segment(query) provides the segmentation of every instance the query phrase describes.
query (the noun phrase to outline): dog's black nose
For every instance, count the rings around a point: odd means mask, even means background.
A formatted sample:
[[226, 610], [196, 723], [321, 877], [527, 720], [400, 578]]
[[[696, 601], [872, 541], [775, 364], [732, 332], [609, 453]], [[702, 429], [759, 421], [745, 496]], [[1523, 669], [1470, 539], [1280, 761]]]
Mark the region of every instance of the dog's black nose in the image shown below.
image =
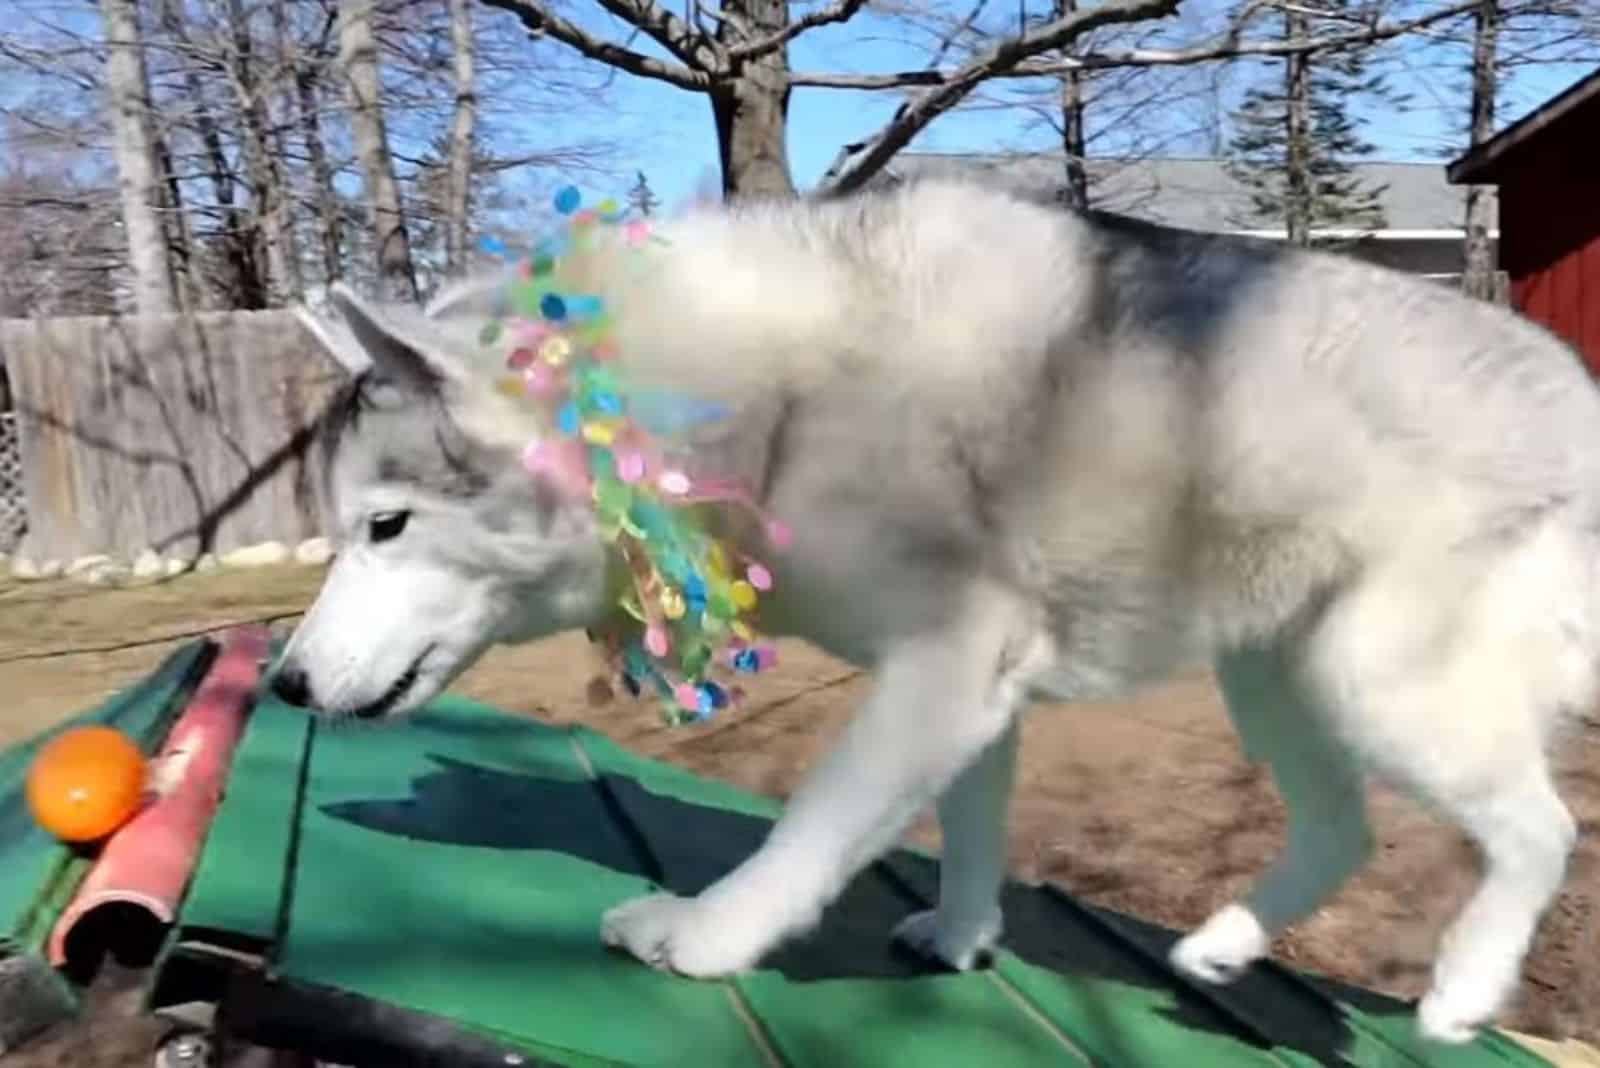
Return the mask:
[[271, 688], [276, 697], [287, 704], [298, 707], [306, 707], [310, 702], [310, 687], [306, 671], [289, 665], [275, 674]]

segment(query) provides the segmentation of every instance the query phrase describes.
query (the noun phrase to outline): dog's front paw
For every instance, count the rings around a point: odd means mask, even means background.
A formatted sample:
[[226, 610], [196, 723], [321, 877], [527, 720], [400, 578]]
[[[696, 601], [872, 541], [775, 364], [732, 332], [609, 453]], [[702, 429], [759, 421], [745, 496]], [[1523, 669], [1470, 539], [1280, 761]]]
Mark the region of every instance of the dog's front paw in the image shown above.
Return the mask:
[[910, 915], [896, 926], [892, 934], [893, 940], [925, 959], [941, 962], [957, 971], [964, 972], [992, 960], [994, 947], [1000, 938], [1003, 926], [1001, 910], [997, 906], [980, 919], [970, 922], [941, 924], [937, 910], [929, 910]]
[[1255, 961], [1266, 955], [1270, 945], [1270, 938], [1253, 913], [1242, 905], [1230, 904], [1214, 914], [1199, 928], [1179, 941], [1170, 952], [1170, 962], [1187, 975], [1208, 983], [1223, 984], [1233, 982]]
[[739, 973], [753, 967], [767, 947], [764, 935], [748, 918], [707, 907], [701, 898], [689, 898], [668, 894], [655, 894], [629, 900], [603, 914], [600, 936], [606, 945], [623, 949], [651, 967], [694, 978], [713, 978]]

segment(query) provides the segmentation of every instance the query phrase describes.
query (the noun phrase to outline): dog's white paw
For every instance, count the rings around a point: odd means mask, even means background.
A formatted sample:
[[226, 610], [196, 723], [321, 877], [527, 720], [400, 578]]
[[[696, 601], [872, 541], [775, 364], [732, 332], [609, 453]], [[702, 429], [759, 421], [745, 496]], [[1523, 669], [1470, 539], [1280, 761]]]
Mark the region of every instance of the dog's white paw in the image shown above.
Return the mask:
[[1169, 959], [1174, 966], [1191, 977], [1213, 984], [1225, 984], [1236, 980], [1253, 963], [1266, 955], [1272, 941], [1253, 913], [1235, 902], [1217, 911], [1200, 927], [1179, 941], [1170, 952]]
[[995, 907], [979, 921], [967, 923], [941, 925], [937, 910], [929, 910], [912, 914], [895, 926], [891, 938], [923, 958], [940, 961], [957, 971], [965, 972], [990, 959], [1002, 932], [1003, 922], [1000, 908]]
[[1450, 1044], [1466, 1044], [1476, 1038], [1480, 1030], [1492, 1022], [1504, 998], [1507, 985], [1479, 975], [1463, 980], [1436, 980], [1434, 985], [1419, 1004], [1417, 1012], [1417, 1029], [1425, 1039]]
[[663, 893], [631, 899], [603, 914], [600, 934], [605, 945], [623, 949], [651, 967], [689, 977], [714, 978], [750, 970], [768, 947], [767, 931], [748, 917], [709, 907], [699, 898], [689, 898]]

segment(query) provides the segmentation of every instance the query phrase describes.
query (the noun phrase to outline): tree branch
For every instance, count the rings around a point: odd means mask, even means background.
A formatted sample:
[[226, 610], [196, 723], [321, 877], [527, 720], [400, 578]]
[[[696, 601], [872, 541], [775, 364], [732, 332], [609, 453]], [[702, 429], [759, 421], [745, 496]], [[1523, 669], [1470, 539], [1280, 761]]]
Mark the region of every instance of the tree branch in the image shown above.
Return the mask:
[[716, 8], [699, 7], [698, 13], [702, 16], [710, 19], [720, 25], [730, 26], [737, 33], [744, 36], [748, 36], [753, 32], [749, 22], [734, 13]]
[[1415, 32], [1442, 21], [1465, 15], [1479, 6], [1482, 0], [1457, 0], [1452, 4], [1409, 19], [1390, 22], [1371, 21], [1359, 29], [1338, 33], [1290, 39], [1241, 41], [1229, 35], [1204, 44], [1182, 49], [1136, 49], [1113, 52], [1099, 52], [1041, 63], [1023, 64], [1002, 77], [1026, 77], [1063, 73], [1067, 71], [1123, 67], [1178, 66], [1249, 56], [1282, 56], [1335, 50], [1374, 43]]
[[1035, 55], [1064, 47], [1083, 34], [1101, 26], [1166, 18], [1176, 11], [1181, 0], [1110, 0], [1103, 4], [1067, 14], [988, 47], [963, 66], [946, 74], [943, 81], [906, 102], [892, 120], [866, 143], [860, 153], [845, 163], [820, 192], [827, 194], [844, 194], [860, 187], [932, 121], [953, 107], [986, 79], [1005, 75]]
[[698, 28], [679, 18], [654, 0], [598, 0], [600, 6], [612, 14], [644, 32], [693, 70], [714, 73], [726, 67], [726, 57], [721, 45]]
[[743, 42], [728, 49], [728, 55], [735, 59], [746, 60], [770, 53], [784, 47], [795, 38], [812, 29], [826, 25], [844, 22], [855, 16], [866, 4], [868, 0], [834, 0], [827, 7], [812, 12], [793, 21], [780, 30], [757, 40]]
[[515, 14], [534, 36], [547, 35], [565, 44], [586, 57], [638, 76], [665, 82], [687, 90], [703, 92], [708, 90], [711, 80], [706, 72], [639, 53], [612, 42], [596, 38], [575, 24], [551, 12], [538, 0], [482, 0], [486, 5]]
[[922, 69], [871, 74], [861, 73], [813, 71], [792, 71], [788, 77], [789, 85], [796, 87], [804, 87], [875, 91], [945, 85], [950, 79], [950, 72], [934, 69]]
[[[1291, 40], [1238, 40], [1238, 24], [1209, 42], [1187, 48], [1129, 48], [1125, 50], [1095, 51], [1043, 62], [1020, 62], [1010, 69], [992, 70], [986, 78], [1035, 78], [1081, 70], [1109, 70], [1118, 67], [1179, 67], [1251, 56], [1288, 56], [1369, 45], [1426, 29], [1433, 24], [1466, 14], [1478, 7], [1478, 0], [1458, 0], [1450, 5], [1398, 22], [1368, 22], [1362, 29]], [[961, 73], [944, 70], [891, 70], [882, 74], [837, 74], [831, 70], [797, 70], [788, 76], [790, 85], [829, 90], [890, 90], [947, 85]]]
[[[1479, 6], [1480, 0], [1459, 0], [1446, 6], [1409, 19], [1391, 22], [1371, 21], [1358, 30], [1294, 39], [1239, 40], [1237, 25], [1207, 42], [1181, 49], [1133, 49], [1092, 51], [1065, 58], [1021, 63], [986, 73], [985, 78], [1027, 78], [1062, 74], [1067, 72], [1126, 68], [1194, 65], [1243, 57], [1274, 57], [1334, 50], [1369, 44], [1420, 31], [1436, 23], [1467, 14]], [[790, 84], [798, 86], [872, 91], [943, 86], [955, 80], [966, 68], [953, 72], [928, 69], [869, 74], [795, 71], [790, 74]]]

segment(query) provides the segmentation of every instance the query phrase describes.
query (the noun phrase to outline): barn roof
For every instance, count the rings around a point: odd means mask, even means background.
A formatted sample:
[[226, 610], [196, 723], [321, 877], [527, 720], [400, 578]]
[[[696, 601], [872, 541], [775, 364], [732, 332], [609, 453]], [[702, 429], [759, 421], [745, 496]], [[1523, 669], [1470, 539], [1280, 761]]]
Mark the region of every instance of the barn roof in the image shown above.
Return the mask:
[[[1597, 69], [1459, 158], [1448, 165], [1447, 173], [1451, 183], [1495, 183], [1502, 179], [1501, 164], [1514, 152], [1569, 117], [1600, 101], [1600, 69]], [[1593, 137], [1593, 129], [1585, 134]]]
[[[1222, 160], [1214, 158], [1167, 158], [1130, 161], [1088, 160], [1095, 207], [1173, 226], [1212, 232], [1281, 232], [1281, 223], [1252, 212], [1249, 190], [1228, 172]], [[1363, 180], [1384, 187], [1381, 199], [1387, 225], [1384, 234], [1391, 237], [1455, 237], [1461, 233], [1465, 191], [1449, 184], [1442, 165], [1405, 162], [1358, 162], [1354, 167]], [[1055, 199], [1065, 186], [1063, 158], [1057, 153], [1016, 155], [906, 152], [893, 159], [877, 181], [881, 183], [931, 176], [982, 177], [1045, 199]]]

